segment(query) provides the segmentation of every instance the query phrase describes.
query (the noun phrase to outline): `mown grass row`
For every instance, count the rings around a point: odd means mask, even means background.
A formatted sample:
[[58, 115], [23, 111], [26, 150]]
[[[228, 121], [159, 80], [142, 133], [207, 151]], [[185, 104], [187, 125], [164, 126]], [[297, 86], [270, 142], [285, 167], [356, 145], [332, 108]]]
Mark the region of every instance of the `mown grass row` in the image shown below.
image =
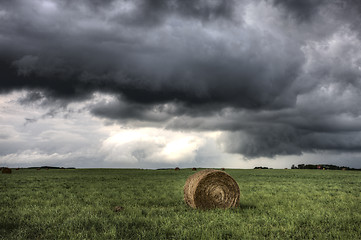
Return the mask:
[[[10, 175], [0, 175], [0, 239], [360, 239], [361, 233], [361, 173], [348, 171], [294, 170], [226, 170], [239, 184], [241, 192], [241, 203], [237, 209], [204, 211], [191, 209], [183, 203], [183, 186], [188, 176], [194, 173], [189, 168], [180, 171], [164, 170], [99, 169], [77, 169], [75, 170], [19, 170]], [[115, 206], [121, 206], [123, 210], [115, 211]]]

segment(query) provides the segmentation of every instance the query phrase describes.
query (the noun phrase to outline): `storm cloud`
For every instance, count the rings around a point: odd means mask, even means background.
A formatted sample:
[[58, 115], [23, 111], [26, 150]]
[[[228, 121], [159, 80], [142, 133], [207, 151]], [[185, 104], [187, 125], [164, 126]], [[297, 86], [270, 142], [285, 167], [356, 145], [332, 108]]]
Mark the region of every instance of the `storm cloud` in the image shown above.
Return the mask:
[[[67, 1], [34, 0], [0, 1], [0, 92], [5, 94], [15, 90], [24, 90], [28, 93], [17, 101], [23, 105], [31, 103], [40, 106], [59, 106], [65, 111], [70, 103], [89, 101], [83, 109], [96, 117], [115, 123], [127, 124], [131, 127], [153, 127], [171, 130], [201, 132], [222, 131], [216, 143], [226, 152], [240, 154], [246, 158], [267, 157], [323, 152], [361, 152], [361, 106], [361, 30], [358, 26], [361, 14], [361, 4], [357, 0], [306, 1], [286, 0], [232, 1], [210, 0], [183, 1], [179, 0], [134, 1], [118, 0], [99, 1], [95, 0]], [[99, 93], [113, 96], [96, 101], [90, 101]], [[30, 124], [37, 119], [28, 118]], [[5, 132], [0, 138], [7, 139]]]

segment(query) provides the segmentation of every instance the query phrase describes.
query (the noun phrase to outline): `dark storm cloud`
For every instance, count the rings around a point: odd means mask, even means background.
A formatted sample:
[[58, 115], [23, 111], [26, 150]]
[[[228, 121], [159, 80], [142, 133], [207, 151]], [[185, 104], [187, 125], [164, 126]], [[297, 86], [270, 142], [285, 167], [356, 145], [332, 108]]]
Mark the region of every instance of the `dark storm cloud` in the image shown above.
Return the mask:
[[359, 132], [343, 133], [311, 132], [288, 127], [286, 126], [274, 126], [265, 124], [258, 129], [249, 129], [242, 131], [234, 132], [226, 134], [221, 138], [224, 150], [231, 153], [242, 153], [246, 158], [261, 157], [274, 157], [277, 155], [300, 155], [305, 152], [327, 151], [342, 152], [360, 152], [360, 142], [361, 138]]
[[[203, 21], [208, 21], [218, 19], [218, 18], [231, 19], [232, 17], [235, 4], [234, 0], [225, 1], [219, 0], [155, 0], [151, 1], [147, 0], [135, 0], [131, 1], [123, 0], [119, 1], [113, 0], [102, 1], [94, 0], [84, 1], [80, 1], [92, 11], [97, 12], [114, 7], [120, 7], [119, 3], [123, 3], [125, 7], [129, 7], [128, 12], [121, 14], [117, 14], [110, 19], [130, 24], [148, 26], [160, 24], [164, 19], [166, 17], [171, 14], [177, 14], [183, 16], [202, 20]], [[76, 7], [79, 6], [79, 1], [75, 3], [72, 1], [67, 1], [68, 6]], [[133, 4], [135, 5], [129, 8]]]
[[234, 4], [234, 0], [226, 1], [214, 0], [210, 1], [198, 0], [175, 0], [171, 1], [167, 0], [155, 0], [153, 1], [142, 1], [140, 4], [140, 12], [145, 22], [149, 22], [149, 20], [156, 19], [163, 14], [168, 14], [174, 12], [183, 15], [187, 17], [191, 17], [198, 18], [205, 21], [212, 20], [219, 18], [231, 18], [233, 10]]
[[[220, 18], [228, 19], [232, 18], [234, 4], [233, 0], [226, 1], [216, 0], [155, 0], [151, 1], [145, 0], [134, 0], [135, 7], [126, 14], [118, 14], [111, 19], [129, 24], [141, 25], [149, 27], [160, 24], [164, 19], [171, 14], [177, 14], [183, 16], [202, 20], [206, 22]], [[96, 7], [104, 8], [104, 4], [97, 2]], [[113, 3], [117, 1], [112, 1]]]
[[25, 96], [18, 99], [18, 102], [23, 105], [30, 103], [36, 102], [41, 100], [44, 99], [44, 95], [40, 92], [34, 91], [29, 91], [31, 92], [27, 92]]
[[98, 116], [110, 119], [116, 120], [121, 119], [122, 121], [127, 120], [139, 120], [153, 122], [163, 122], [167, 120], [172, 116], [168, 114], [169, 109], [164, 109], [164, 107], [155, 105], [156, 106], [147, 105], [136, 103], [126, 103], [120, 100], [114, 100], [110, 102], [105, 102], [103, 101], [99, 102], [91, 107], [91, 113]]
[[[86, 13], [79, 16], [76, 10], [65, 8], [69, 5], [59, 5], [66, 11], [50, 16], [43, 16], [39, 13], [41, 9], [35, 9], [30, 13], [20, 4], [11, 6], [5, 14], [3, 26], [7, 34], [2, 46], [6, 56], [2, 65], [4, 80], [2, 90], [9, 90], [20, 87], [46, 90], [51, 96], [67, 98], [80, 98], [95, 90], [114, 92], [122, 94], [131, 101], [151, 104], [176, 100], [197, 104], [207, 104], [211, 102], [248, 108], [281, 107], [292, 105], [296, 95], [283, 96], [282, 92], [291, 84], [302, 60], [299, 50], [271, 41], [267, 44], [269, 48], [262, 48], [265, 38], [274, 36], [261, 36], [256, 32], [248, 34], [242, 26], [231, 26], [235, 30], [240, 27], [243, 32], [240, 41], [233, 37], [234, 45], [227, 46], [227, 31], [222, 32], [222, 28], [228, 28], [232, 20], [222, 26], [216, 26], [214, 32], [221, 31], [221, 35], [212, 37], [212, 32], [207, 32], [202, 23], [197, 20], [213, 15], [226, 18], [231, 16], [233, 1], [193, 1], [187, 4], [182, 1], [136, 1], [129, 11], [159, 12], [168, 16], [193, 16], [195, 20], [183, 20], [182, 17], [168, 26], [162, 23], [157, 29], [146, 29], [131, 25], [130, 30], [128, 25], [113, 18], [123, 14], [116, 13], [110, 16], [100, 11], [99, 17], [94, 19], [94, 25], [83, 23], [94, 13], [94, 3], [90, 3]], [[237, 45], [246, 49], [235, 56], [229, 55]], [[106, 10], [114, 3], [128, 4], [128, 1], [114, 1], [101, 6]], [[23, 12], [23, 16], [10, 14], [13, 9]], [[268, 92], [258, 92], [261, 86], [270, 88]], [[65, 20], [67, 15], [74, 18], [75, 23]], [[274, 48], [282, 49], [283, 53], [273, 53]], [[63, 27], [69, 24], [75, 25], [74, 29]], [[285, 59], [288, 54], [295, 55], [293, 59]], [[40, 17], [32, 19], [32, 14], [40, 14]], [[196, 25], [189, 28], [182, 24]], [[217, 24], [216, 18], [209, 23]], [[269, 65], [269, 58], [273, 58], [273, 62]], [[7, 28], [7, 24], [16, 28]], [[163, 40], [157, 35], [164, 35]], [[55, 7], [51, 5], [46, 8]], [[258, 48], [257, 52], [252, 51]]]
[[361, 128], [358, 122], [361, 111], [359, 106], [361, 86], [360, 30], [357, 26], [361, 10], [359, 1], [290, 0], [236, 1], [204, 0], [188, 1], [173, 0], [137, 1], [114, 0], [104, 1], [91, 0], [73, 1], [20, 0], [16, 1], [0, 1], [0, 70], [1, 76], [0, 91], [5, 92], [24, 88], [30, 92], [18, 101], [22, 104], [35, 101], [40, 105], [58, 104], [62, 100], [64, 108], [68, 103], [92, 98], [96, 92], [112, 94], [116, 96], [111, 102], [101, 101], [88, 107], [95, 116], [116, 120], [153, 122], [171, 129], [216, 130], [228, 131], [223, 138], [224, 149], [251, 157], [291, 154], [320, 150], [351, 151], [361, 150], [358, 138]]
[[316, 15], [319, 9], [325, 1], [326, 0], [301, 0], [303, 1], [295, 0], [273, 0], [274, 4], [277, 6], [281, 6], [285, 8], [285, 12], [286, 14], [290, 14], [296, 18], [301, 21], [310, 20], [315, 13]]

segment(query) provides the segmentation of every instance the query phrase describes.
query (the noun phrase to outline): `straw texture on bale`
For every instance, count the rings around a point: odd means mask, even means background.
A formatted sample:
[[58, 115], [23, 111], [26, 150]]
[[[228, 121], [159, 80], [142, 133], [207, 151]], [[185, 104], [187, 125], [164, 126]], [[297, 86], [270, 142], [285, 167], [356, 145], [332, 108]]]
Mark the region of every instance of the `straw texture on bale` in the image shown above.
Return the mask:
[[184, 200], [190, 207], [195, 208], [203, 209], [224, 208], [230, 208], [235, 207], [238, 205], [240, 197], [240, 192], [239, 187], [236, 181], [228, 174], [223, 171], [210, 169], [200, 171], [190, 176], [187, 180], [184, 187]]

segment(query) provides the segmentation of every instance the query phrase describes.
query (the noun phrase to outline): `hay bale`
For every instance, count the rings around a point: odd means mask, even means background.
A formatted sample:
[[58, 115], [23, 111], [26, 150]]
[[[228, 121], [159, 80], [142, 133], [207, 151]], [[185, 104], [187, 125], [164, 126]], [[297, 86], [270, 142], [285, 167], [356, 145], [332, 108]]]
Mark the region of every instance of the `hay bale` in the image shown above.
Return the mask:
[[9, 168], [4, 168], [6, 167], [2, 168], [2, 174], [11, 174], [12, 172], [13, 171]]
[[200, 171], [190, 176], [187, 180], [184, 187], [184, 200], [190, 207], [195, 208], [203, 209], [222, 208], [226, 209], [227, 208], [235, 207], [239, 202], [240, 196], [240, 192], [239, 187], [236, 181], [228, 174], [223, 171], [210, 169]]
[[120, 206], [115, 206], [114, 208], [114, 212], [119, 212], [124, 210], [124, 207]]

